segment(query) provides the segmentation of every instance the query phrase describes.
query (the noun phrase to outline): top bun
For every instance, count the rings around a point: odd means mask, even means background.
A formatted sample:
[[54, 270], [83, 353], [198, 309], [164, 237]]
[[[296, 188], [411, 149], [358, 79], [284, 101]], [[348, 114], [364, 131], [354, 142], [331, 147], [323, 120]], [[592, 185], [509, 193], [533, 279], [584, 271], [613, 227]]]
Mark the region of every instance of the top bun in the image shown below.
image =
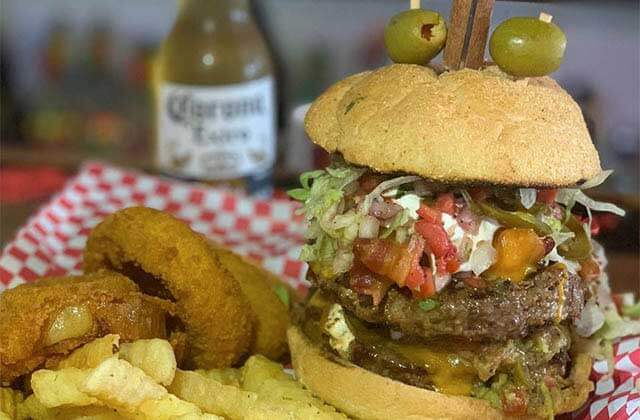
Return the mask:
[[375, 70], [353, 75], [333, 85], [314, 102], [305, 118], [305, 128], [311, 140], [329, 152], [339, 152], [351, 163], [370, 167], [379, 172], [406, 172], [446, 183], [483, 183], [537, 187], [569, 186], [591, 178], [601, 171], [598, 154], [592, 143], [579, 106], [553, 79], [547, 77], [512, 80], [493, 66], [484, 70], [465, 69], [438, 74], [430, 68], [418, 65], [394, 64]]

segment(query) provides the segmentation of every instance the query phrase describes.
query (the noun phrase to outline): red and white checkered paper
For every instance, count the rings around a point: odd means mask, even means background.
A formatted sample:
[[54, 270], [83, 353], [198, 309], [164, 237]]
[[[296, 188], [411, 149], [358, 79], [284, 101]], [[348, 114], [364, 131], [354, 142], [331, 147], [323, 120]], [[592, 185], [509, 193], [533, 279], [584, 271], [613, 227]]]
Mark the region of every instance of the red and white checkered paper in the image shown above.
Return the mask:
[[[253, 258], [301, 292], [308, 287], [305, 277], [307, 267], [296, 259], [303, 240], [304, 220], [295, 214], [296, 204], [285, 199], [260, 200], [235, 192], [163, 179], [99, 163], [88, 163], [80, 171], [52, 201], [43, 207], [17, 234], [14, 240], [5, 247], [0, 258], [0, 291], [24, 282], [32, 281], [42, 276], [81, 272], [83, 250], [88, 233], [105, 216], [119, 209], [131, 206], [146, 206], [169, 212], [189, 223], [193, 229], [243, 254]], [[628, 419], [640, 420], [640, 337], [629, 337], [615, 344], [615, 367], [613, 375], [608, 376], [606, 362], [595, 362], [591, 377], [598, 383], [587, 405], [568, 417], [573, 419], [616, 420]]]

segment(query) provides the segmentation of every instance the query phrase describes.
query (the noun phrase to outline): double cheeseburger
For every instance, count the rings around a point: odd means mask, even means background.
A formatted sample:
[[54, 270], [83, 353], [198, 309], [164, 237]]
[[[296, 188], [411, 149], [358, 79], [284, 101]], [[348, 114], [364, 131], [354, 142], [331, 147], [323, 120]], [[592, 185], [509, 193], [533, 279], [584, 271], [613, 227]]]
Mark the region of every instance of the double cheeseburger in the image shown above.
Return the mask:
[[310, 108], [304, 125], [312, 141], [333, 155], [330, 167], [301, 175], [302, 187], [289, 192], [300, 201], [308, 223], [307, 242], [300, 257], [309, 263], [308, 280], [313, 285], [307, 302], [295, 312], [296, 323], [288, 332], [293, 365], [300, 380], [318, 396], [353, 417], [376, 419], [546, 417], [575, 410], [585, 402], [594, 385], [589, 379], [593, 356], [603, 351], [601, 329], [608, 311], [613, 310], [603, 269], [606, 263], [601, 248], [592, 238], [592, 210], [624, 214], [617, 206], [592, 200], [583, 192], [606, 179], [577, 103], [550, 77], [516, 79], [493, 67], [438, 73], [428, 66], [395, 64], [346, 78], [328, 89]]

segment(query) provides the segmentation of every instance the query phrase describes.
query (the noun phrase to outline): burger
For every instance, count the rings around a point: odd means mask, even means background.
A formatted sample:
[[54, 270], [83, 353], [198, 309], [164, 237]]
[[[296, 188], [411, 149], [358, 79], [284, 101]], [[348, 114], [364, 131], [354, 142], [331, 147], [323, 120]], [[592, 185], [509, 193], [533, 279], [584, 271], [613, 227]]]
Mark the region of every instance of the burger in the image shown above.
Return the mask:
[[301, 382], [321, 398], [353, 417], [375, 419], [549, 417], [579, 409], [594, 387], [589, 378], [593, 357], [606, 357], [608, 340], [625, 333], [608, 291], [602, 247], [593, 240], [593, 212], [625, 213], [618, 207], [589, 198], [584, 191], [603, 182], [610, 172], [603, 171], [580, 109], [568, 93], [549, 77], [513, 78], [495, 67], [440, 72], [423, 65], [396, 64], [353, 75], [333, 85], [313, 103], [304, 122], [309, 139], [333, 155], [329, 167], [301, 175], [301, 187], [291, 191], [309, 223], [301, 259], [309, 263], [308, 279], [312, 287], [306, 303], [295, 310], [295, 323], [288, 332], [293, 367]]

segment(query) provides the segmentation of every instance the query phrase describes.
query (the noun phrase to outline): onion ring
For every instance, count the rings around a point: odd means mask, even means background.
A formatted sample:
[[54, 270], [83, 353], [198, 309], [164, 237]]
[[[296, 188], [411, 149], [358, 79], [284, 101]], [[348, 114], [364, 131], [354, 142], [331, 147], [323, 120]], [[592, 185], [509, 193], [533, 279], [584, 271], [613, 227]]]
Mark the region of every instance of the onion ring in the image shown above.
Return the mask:
[[205, 238], [191, 230], [187, 224], [164, 212], [144, 207], [132, 207], [115, 212], [94, 228], [88, 239], [84, 257], [84, 271], [90, 273], [105, 267], [121, 273], [135, 281], [144, 293], [176, 302], [178, 320], [173, 327], [169, 321], [169, 330], [186, 332], [186, 352], [183, 367], [212, 368], [226, 367], [238, 363], [249, 349], [254, 338], [254, 317], [249, 304], [233, 276], [226, 270]]

